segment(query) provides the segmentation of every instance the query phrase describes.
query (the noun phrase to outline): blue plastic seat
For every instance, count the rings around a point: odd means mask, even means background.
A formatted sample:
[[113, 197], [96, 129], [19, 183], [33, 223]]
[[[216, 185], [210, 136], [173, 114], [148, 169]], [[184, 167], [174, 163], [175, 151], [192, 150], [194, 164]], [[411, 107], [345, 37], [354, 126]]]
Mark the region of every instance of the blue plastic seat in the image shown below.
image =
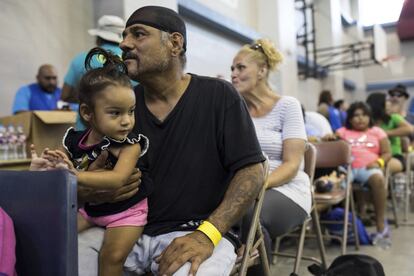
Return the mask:
[[78, 275], [77, 250], [77, 232], [76, 221], [77, 209], [76, 178], [68, 172], [61, 170], [44, 172], [18, 171], [0, 171], [0, 205], [9, 215], [13, 219], [16, 237], [16, 269], [19, 276], [34, 275], [74, 276]]

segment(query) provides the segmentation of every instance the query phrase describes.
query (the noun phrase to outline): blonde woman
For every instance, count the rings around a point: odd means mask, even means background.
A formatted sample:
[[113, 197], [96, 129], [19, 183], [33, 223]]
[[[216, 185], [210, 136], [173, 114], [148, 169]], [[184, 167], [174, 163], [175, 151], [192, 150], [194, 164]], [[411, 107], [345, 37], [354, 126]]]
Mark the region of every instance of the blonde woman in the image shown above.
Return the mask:
[[[254, 123], [259, 142], [262, 149], [268, 156], [271, 173], [261, 215], [261, 221], [266, 238], [266, 242], [269, 256], [270, 240], [288, 231], [294, 227], [302, 223], [309, 214], [311, 206], [310, 184], [308, 176], [304, 173], [302, 163], [306, 141], [306, 133], [300, 103], [293, 97], [280, 95], [270, 87], [268, 80], [270, 72], [276, 69], [282, 60], [282, 56], [269, 39], [260, 39], [249, 45], [244, 45], [233, 59], [231, 79], [234, 86], [244, 99]], [[243, 222], [242, 232], [246, 236], [250, 220], [248, 215]]]

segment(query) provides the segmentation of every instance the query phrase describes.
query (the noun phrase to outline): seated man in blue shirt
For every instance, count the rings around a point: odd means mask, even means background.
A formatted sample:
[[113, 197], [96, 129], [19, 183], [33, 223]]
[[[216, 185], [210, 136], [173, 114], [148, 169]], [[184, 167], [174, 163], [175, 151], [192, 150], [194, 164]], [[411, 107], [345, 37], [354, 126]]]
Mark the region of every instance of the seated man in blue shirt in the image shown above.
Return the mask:
[[12, 110], [13, 114], [24, 111], [39, 110], [54, 110], [58, 108], [57, 104], [60, 99], [61, 93], [61, 89], [57, 87], [57, 72], [55, 67], [49, 64], [44, 64], [39, 67], [37, 77], [37, 83], [34, 83], [20, 87], [15, 96]]

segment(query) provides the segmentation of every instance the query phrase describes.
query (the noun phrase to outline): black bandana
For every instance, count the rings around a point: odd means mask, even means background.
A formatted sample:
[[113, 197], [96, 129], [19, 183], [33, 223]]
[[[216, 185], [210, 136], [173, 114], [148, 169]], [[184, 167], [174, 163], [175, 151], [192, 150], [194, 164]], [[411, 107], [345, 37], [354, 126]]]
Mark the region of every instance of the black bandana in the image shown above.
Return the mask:
[[164, 7], [158, 6], [146, 6], [136, 10], [129, 18], [126, 23], [126, 27], [136, 24], [141, 24], [153, 27], [162, 31], [170, 33], [177, 32], [183, 36], [184, 40], [183, 48], [186, 50], [186, 29], [185, 24], [182, 18], [173, 10]]

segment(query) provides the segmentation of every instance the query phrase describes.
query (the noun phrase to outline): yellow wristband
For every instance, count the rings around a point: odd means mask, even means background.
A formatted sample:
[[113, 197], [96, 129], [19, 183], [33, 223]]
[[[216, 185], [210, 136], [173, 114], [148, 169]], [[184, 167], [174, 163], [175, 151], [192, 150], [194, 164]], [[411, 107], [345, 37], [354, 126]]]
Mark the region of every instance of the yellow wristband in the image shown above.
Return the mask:
[[196, 229], [199, 231], [205, 234], [212, 242], [215, 247], [218, 244], [222, 237], [221, 233], [218, 230], [214, 225], [207, 221], [203, 221], [203, 223]]
[[380, 166], [382, 168], [384, 168], [385, 164], [385, 163], [384, 159], [380, 158], [379, 159], [378, 157], [377, 162]]

